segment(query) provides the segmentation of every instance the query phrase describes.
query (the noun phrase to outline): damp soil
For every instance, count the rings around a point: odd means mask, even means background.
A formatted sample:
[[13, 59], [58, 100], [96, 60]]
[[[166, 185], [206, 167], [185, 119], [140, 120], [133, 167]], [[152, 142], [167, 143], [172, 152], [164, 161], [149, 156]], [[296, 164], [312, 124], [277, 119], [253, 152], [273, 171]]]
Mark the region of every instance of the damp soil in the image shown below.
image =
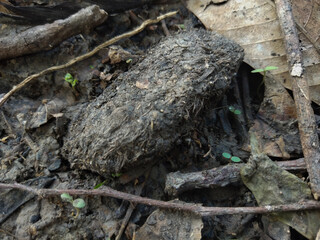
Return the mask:
[[[0, 142], [0, 156], [1, 160], [0, 181], [8, 183], [17, 182], [39, 188], [92, 189], [98, 184], [103, 182], [110, 187], [129, 193], [136, 193], [137, 184], [144, 183], [141, 196], [168, 201], [174, 199], [164, 192], [166, 175], [174, 171], [188, 172], [204, 170], [228, 164], [229, 160], [222, 157], [223, 152], [227, 152], [246, 161], [250, 153], [244, 149], [248, 142], [248, 125], [243, 119], [230, 111], [229, 106], [241, 109], [235, 97], [239, 76], [238, 72], [243, 56], [243, 51], [238, 45], [214, 33], [205, 31], [201, 25], [182, 5], [175, 5], [143, 8], [109, 17], [107, 22], [87, 35], [77, 35], [61, 43], [59, 47], [49, 51], [0, 62], [0, 94], [5, 93], [27, 76], [51, 66], [61, 64], [88, 51], [98, 44], [137, 25], [139, 18], [134, 17], [148, 18], [170, 9], [180, 9], [178, 16], [165, 20], [172, 36], [166, 36], [161, 24], [151, 26], [141, 33], [131, 38], [120, 41], [117, 45], [103, 50], [96, 55], [67, 69], [41, 77], [25, 87], [2, 107], [0, 119], [0, 138], [9, 137]], [[85, 197], [86, 207], [75, 217], [76, 212], [70, 203], [62, 202], [59, 196], [46, 199], [40, 199], [31, 194], [15, 190], [9, 190], [0, 192], [0, 209], [1, 239], [114, 239], [130, 204], [116, 199], [101, 197]], [[150, 206], [136, 205], [122, 239], [177, 239], [259, 239], [262, 231], [260, 217], [255, 215], [220, 216], [201, 218], [185, 213], [161, 210]], [[188, 191], [178, 196], [179, 200], [209, 206], [252, 206], [256, 203], [250, 192], [241, 184], [219, 188]], [[73, 88], [63, 78], [69, 72], [79, 83]], [[8, 26], [1, 31], [22, 31], [18, 28], [12, 30]], [[254, 108], [259, 109], [258, 101]]]

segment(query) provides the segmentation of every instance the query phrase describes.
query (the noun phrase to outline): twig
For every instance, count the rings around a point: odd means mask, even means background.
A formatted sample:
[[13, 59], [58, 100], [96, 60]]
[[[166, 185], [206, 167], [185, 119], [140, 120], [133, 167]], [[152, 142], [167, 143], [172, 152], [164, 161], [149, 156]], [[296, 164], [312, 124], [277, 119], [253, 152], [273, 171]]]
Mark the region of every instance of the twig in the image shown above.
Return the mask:
[[317, 39], [315, 40], [313, 40], [313, 39], [309, 34], [306, 29], [297, 22], [296, 23], [296, 24], [298, 28], [304, 36], [308, 39], [319, 55], [320, 55], [320, 49], [317, 43]]
[[170, 36], [171, 35], [167, 27], [165, 20], [161, 20], [161, 24], [164, 32], [166, 36]]
[[0, 229], [0, 233], [1, 232], [10, 236], [15, 239], [17, 239], [15, 235], [6, 230], [2, 229]]
[[292, 83], [292, 87], [298, 118], [300, 137], [303, 152], [310, 179], [310, 186], [315, 199], [319, 199], [320, 195], [320, 149], [316, 123], [313, 110], [311, 106], [309, 95], [309, 88], [307, 78], [304, 74], [303, 62], [298, 35], [295, 25], [291, 7], [289, 0], [276, 0], [275, 2], [279, 19], [285, 38], [286, 49]]
[[[134, 210], [136, 206], [136, 204], [130, 204], [126, 214], [123, 220], [119, 231], [115, 239], [116, 240], [120, 240], [125, 229]], [[149, 176], [150, 170], [150, 168], [147, 173], [145, 175], [145, 181], [141, 184], [138, 186], [136, 186], [136, 189], [135, 194], [140, 196], [147, 180]]]
[[320, 209], [320, 202], [311, 200], [283, 205], [266, 206], [258, 207], [203, 207], [196, 204], [184, 204], [168, 202], [146, 198], [134, 195], [121, 192], [108, 187], [103, 187], [103, 189], [90, 190], [78, 189], [38, 189], [24, 185], [15, 183], [16, 184], [8, 184], [0, 183], [0, 189], [17, 189], [30, 192], [43, 198], [48, 197], [61, 195], [63, 193], [67, 193], [71, 195], [83, 195], [112, 197], [129, 201], [133, 203], [145, 204], [146, 205], [175, 210], [192, 212], [193, 213], [202, 216], [226, 215], [239, 214], [263, 214], [275, 212], [279, 212], [300, 211], [305, 210]]
[[[168, 174], [166, 178], [165, 188], [165, 192], [171, 196], [176, 196], [186, 191], [191, 190], [205, 188], [211, 188], [224, 187], [231, 184], [235, 185], [239, 185], [241, 182], [240, 170], [245, 164], [238, 164], [234, 163], [228, 165], [206, 170], [202, 171], [186, 173], [174, 172]], [[282, 168], [286, 170], [301, 170], [306, 169], [304, 159], [297, 159], [299, 160], [283, 161], [277, 161], [276, 163]]]
[[14, 36], [15, 37], [9, 36], [0, 38], [0, 60], [12, 58], [45, 50], [50, 50], [66, 39], [83, 32], [88, 32], [95, 27], [103, 23], [108, 18], [108, 14], [97, 6], [93, 5], [83, 9], [65, 19], [56, 21], [52, 23], [33, 27]]
[[151, 24], [154, 24], [160, 22], [161, 20], [174, 15], [177, 14], [177, 10], [160, 16], [155, 19], [150, 19], [145, 21], [137, 28], [129, 32], [122, 34], [111, 39], [103, 43], [95, 48], [91, 51], [85, 54], [75, 58], [65, 64], [51, 67], [44, 70], [38, 73], [29, 76], [16, 86], [15, 86], [7, 93], [0, 99], [0, 107], [5, 103], [10, 96], [19, 90], [34, 79], [49, 73], [69, 67], [74, 64], [81, 61], [86, 59], [94, 55], [102, 49], [122, 39], [130, 37], [144, 30], [145, 27]]

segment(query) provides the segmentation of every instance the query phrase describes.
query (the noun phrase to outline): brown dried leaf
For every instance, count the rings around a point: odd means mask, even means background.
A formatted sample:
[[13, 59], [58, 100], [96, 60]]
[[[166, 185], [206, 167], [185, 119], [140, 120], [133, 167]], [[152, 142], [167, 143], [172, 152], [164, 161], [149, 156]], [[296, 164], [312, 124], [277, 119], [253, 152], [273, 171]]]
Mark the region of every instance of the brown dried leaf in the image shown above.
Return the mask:
[[298, 131], [294, 101], [282, 85], [277, 81], [267, 78], [264, 85], [266, 86], [264, 99], [260, 107], [258, 114], [258, 118], [255, 119], [254, 124], [250, 129], [250, 133], [254, 132], [258, 140], [263, 148], [263, 152], [269, 156], [287, 159], [294, 157], [302, 152]]

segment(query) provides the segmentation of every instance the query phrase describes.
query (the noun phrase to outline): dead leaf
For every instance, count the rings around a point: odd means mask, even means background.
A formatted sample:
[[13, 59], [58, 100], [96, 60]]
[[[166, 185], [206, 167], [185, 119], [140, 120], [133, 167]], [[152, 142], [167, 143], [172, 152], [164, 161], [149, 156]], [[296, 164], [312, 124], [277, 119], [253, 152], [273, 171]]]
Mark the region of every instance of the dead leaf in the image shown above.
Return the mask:
[[[196, 15], [208, 29], [215, 31], [233, 40], [242, 46], [245, 51], [245, 57], [244, 61], [256, 69], [268, 66], [276, 66], [280, 68], [271, 72], [273, 77], [287, 88], [291, 89], [291, 83], [288, 68], [283, 36], [276, 12], [275, 3], [270, 0], [229, 1], [221, 5], [208, 4], [208, 0], [187, 0], [187, 8]], [[292, 2], [293, 12], [300, 34], [306, 76], [309, 82], [311, 99], [318, 104], [320, 104], [320, 57], [319, 52], [320, 43], [319, 39], [320, 33], [320, 23], [319, 12], [320, 8], [319, 1], [312, 1], [294, 0]]]
[[123, 61], [125, 61], [132, 58], [134, 56], [131, 53], [123, 49], [122, 47], [118, 46], [113, 46], [109, 47], [109, 48], [107, 60], [108, 59], [110, 60], [110, 64], [115, 64], [119, 63]]
[[187, 212], [158, 209], [151, 214], [148, 218], [143, 226], [137, 231], [135, 235], [136, 239], [177, 239], [200, 240], [201, 238], [201, 230], [203, 227], [202, 217]]
[[99, 76], [102, 81], [107, 81], [107, 82], [111, 80], [113, 76], [113, 74], [106, 74], [102, 72], [100, 72]]
[[[312, 199], [311, 191], [307, 183], [303, 181], [294, 175], [282, 169], [265, 155], [263, 154], [258, 154], [251, 157], [248, 163], [240, 171], [243, 182], [250, 190], [254, 194], [255, 198], [260, 206], [284, 205], [288, 203], [298, 202], [301, 200]], [[290, 226], [295, 229], [304, 236], [309, 239], [315, 239], [315, 238], [320, 227], [320, 210], [310, 210], [307, 211], [276, 213], [270, 214], [273, 219], [280, 221]]]
[[290, 95], [280, 83], [270, 78], [266, 78], [265, 83], [265, 92], [264, 99], [261, 105], [258, 113], [253, 125], [250, 129], [250, 133], [254, 133], [261, 144], [263, 153], [264, 153], [271, 157], [277, 157], [285, 159], [288, 159], [302, 153], [302, 149], [300, 143], [296, 111], [294, 102]]
[[9, 137], [10, 139], [10, 136], [9, 136], [7, 136], [0, 139], [0, 140], [2, 143], [6, 143]]

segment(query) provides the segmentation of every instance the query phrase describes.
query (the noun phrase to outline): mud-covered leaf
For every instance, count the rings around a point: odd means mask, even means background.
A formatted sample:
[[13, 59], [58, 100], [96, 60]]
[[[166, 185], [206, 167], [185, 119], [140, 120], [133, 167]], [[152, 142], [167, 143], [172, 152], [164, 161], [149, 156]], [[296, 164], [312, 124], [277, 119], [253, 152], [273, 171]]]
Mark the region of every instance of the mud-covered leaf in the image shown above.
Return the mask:
[[[284, 205], [290, 203], [295, 203], [307, 199], [312, 199], [311, 191], [308, 186], [308, 184], [292, 174], [282, 169], [265, 155], [263, 154], [258, 154], [252, 157], [251, 157], [249, 161], [240, 171], [242, 179], [245, 185], [251, 190], [260, 206], [275, 205]], [[320, 211], [311, 210], [313, 211], [304, 211], [280, 213], [271, 214], [273, 218], [290, 226], [309, 239], [314, 239], [320, 226]]]
[[300, 154], [302, 154], [302, 150], [300, 142], [295, 106], [292, 98], [283, 86], [279, 82], [267, 77], [265, 80], [265, 90], [264, 99], [261, 105], [258, 113], [259, 117], [254, 120], [254, 124], [250, 129], [250, 133], [255, 133], [257, 139], [261, 144], [262, 152], [272, 157], [277, 157], [285, 159], [296, 157]]
[[203, 227], [202, 217], [187, 212], [166, 210], [159, 209], [153, 212], [148, 218], [145, 223], [136, 233], [136, 239], [177, 239], [200, 240], [201, 238], [201, 230]]
[[[263, 69], [268, 66], [275, 66], [279, 69], [273, 69], [270, 73], [275, 79], [283, 84], [286, 88], [291, 88], [291, 83], [289, 75], [283, 36], [277, 15], [274, 1], [265, 0], [229, 1], [222, 5], [215, 5], [206, 0], [187, 0], [187, 7], [199, 18], [206, 28], [217, 32], [235, 41], [245, 49], [245, 61], [255, 69]], [[319, 1], [312, 1], [292, 0], [293, 13], [300, 33], [301, 46], [307, 78], [309, 82], [311, 99], [319, 104], [320, 102], [320, 58], [319, 51], [320, 45], [319, 36], [320, 34]]]

